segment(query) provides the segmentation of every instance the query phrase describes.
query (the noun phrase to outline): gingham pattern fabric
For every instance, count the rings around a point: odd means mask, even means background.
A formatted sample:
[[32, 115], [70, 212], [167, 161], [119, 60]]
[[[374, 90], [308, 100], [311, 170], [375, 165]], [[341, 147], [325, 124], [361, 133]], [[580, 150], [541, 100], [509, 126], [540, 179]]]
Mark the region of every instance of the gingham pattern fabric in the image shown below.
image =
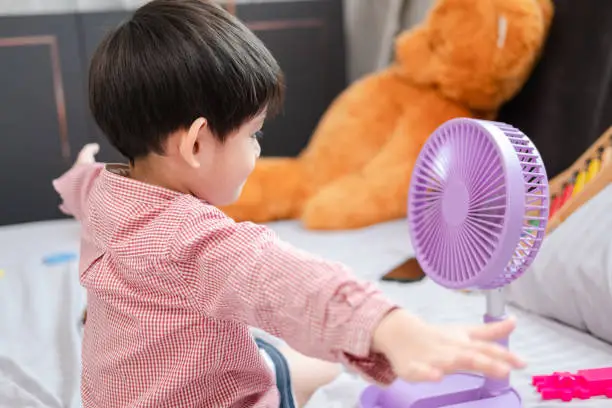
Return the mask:
[[63, 200], [62, 210], [80, 220], [82, 225], [80, 278], [88, 296], [88, 317], [84, 333], [82, 356], [82, 395], [84, 408], [155, 407], [200, 407], [221, 408], [278, 407], [279, 401], [273, 378], [250, 333], [249, 326], [255, 326], [284, 339], [301, 353], [346, 364], [372, 380], [387, 383], [395, 379], [388, 363], [382, 356], [370, 352], [372, 333], [381, 318], [394, 307], [372, 284], [355, 280], [344, 265], [326, 261], [284, 243], [268, 228], [250, 223], [236, 223], [214, 207], [191, 196], [135, 181], [125, 176], [123, 166], [75, 165], [53, 184]]

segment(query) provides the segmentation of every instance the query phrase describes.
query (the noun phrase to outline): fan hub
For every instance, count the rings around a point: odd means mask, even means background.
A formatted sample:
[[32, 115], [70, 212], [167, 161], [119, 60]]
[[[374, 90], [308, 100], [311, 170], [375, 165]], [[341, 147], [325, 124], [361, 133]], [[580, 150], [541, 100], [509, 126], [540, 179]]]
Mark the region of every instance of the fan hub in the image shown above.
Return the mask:
[[465, 184], [459, 177], [454, 177], [449, 179], [445, 187], [444, 194], [444, 198], [442, 201], [442, 214], [447, 224], [451, 226], [456, 227], [462, 224], [468, 215], [469, 209], [469, 201], [470, 197], [467, 186]]

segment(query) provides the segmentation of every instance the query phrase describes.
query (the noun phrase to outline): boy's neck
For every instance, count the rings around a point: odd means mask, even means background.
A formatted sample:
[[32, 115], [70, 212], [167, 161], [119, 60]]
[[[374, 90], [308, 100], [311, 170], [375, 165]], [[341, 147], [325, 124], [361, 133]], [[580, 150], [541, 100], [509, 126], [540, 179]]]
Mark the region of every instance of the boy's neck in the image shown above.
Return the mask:
[[176, 176], [178, 173], [170, 161], [162, 157], [152, 154], [144, 158], [137, 159], [129, 165], [129, 178], [145, 183], [161, 187], [186, 194], [190, 194], [189, 189], [182, 185]]

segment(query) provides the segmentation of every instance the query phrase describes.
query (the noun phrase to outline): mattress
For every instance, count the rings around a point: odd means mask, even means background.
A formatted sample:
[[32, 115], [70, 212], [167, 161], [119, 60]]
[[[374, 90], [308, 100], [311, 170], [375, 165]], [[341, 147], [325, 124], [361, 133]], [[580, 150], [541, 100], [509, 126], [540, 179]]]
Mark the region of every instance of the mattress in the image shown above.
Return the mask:
[[[65, 408], [79, 408], [79, 361], [81, 334], [79, 319], [85, 300], [84, 294], [78, 283], [77, 260], [67, 257], [62, 263], [44, 263], [49, 256], [77, 254], [79, 227], [73, 220], [61, 220], [0, 228], [0, 407]], [[512, 382], [522, 395], [527, 408], [568, 407], [566, 403], [554, 401], [541, 401], [530, 385], [531, 375], [612, 365], [612, 346], [550, 320], [512, 309], [520, 324], [511, 341], [511, 346], [529, 362], [528, 369], [513, 374]], [[375, 280], [412, 253], [405, 222], [397, 221], [355, 231], [331, 232], [305, 232], [297, 222], [283, 222], [270, 224], [282, 238], [302, 248], [332, 259], [348, 263], [361, 278]], [[479, 295], [468, 295], [447, 290], [427, 280], [416, 284], [380, 283], [381, 288], [397, 303], [432, 321], [463, 323], [478, 322], [484, 310], [484, 299]], [[366, 385], [361, 379], [347, 373], [315, 394], [308, 407], [327, 408], [354, 407], [360, 393]], [[593, 399], [572, 402], [570, 406], [599, 408], [612, 407], [612, 400]]]

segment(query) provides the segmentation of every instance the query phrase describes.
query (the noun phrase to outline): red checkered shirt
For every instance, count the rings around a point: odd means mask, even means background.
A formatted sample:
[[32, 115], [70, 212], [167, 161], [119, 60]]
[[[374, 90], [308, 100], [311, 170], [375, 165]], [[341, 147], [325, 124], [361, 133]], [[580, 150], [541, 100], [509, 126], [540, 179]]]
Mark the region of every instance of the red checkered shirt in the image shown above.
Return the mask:
[[381, 355], [370, 352], [372, 334], [376, 324], [394, 307], [372, 284], [356, 280], [345, 266], [316, 257], [281, 241], [269, 228], [251, 223], [236, 223], [216, 208], [191, 196], [133, 180], [125, 176], [125, 167], [96, 165], [77, 165], [53, 183], [63, 201], [62, 210], [80, 220], [82, 225], [80, 279], [87, 291], [88, 313], [82, 348], [82, 395], [84, 408], [155, 407], [236, 407], [279, 407], [279, 399], [272, 374], [258, 351], [249, 327], [258, 327], [285, 340], [300, 352], [326, 360], [341, 362], [371, 380], [387, 383], [395, 379], [388, 363]]

